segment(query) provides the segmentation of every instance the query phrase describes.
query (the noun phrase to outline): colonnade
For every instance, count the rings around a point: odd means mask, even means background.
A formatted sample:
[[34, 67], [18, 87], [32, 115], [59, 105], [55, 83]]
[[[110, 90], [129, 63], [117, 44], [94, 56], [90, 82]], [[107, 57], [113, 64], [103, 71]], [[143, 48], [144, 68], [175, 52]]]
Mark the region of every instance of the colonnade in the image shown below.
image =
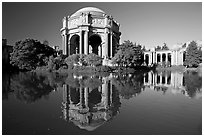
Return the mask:
[[[145, 65], [148, 65], [149, 66], [153, 64], [158, 64], [163, 62], [163, 61], [167, 62], [166, 63], [169, 61], [171, 66], [172, 65], [183, 65], [184, 60], [183, 55], [184, 57], [184, 49], [179, 49], [181, 50], [174, 50], [158, 51], [145, 51], [144, 54], [144, 61], [149, 63]], [[163, 59], [163, 55], [165, 55], [165, 60], [164, 60]], [[158, 55], [161, 58], [159, 59], [158, 60]], [[169, 55], [170, 55], [170, 59], [169, 60]], [[149, 56], [148, 57], [148, 58], [145, 57]]]

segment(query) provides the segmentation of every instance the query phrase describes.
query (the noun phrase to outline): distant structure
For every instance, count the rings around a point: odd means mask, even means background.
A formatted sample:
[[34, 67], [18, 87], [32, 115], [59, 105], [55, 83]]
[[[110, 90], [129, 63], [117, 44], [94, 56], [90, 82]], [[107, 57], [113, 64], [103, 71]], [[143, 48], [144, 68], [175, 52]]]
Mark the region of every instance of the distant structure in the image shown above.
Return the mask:
[[[183, 65], [183, 64], [185, 60], [185, 55], [187, 47], [190, 43], [191, 42], [186, 42], [186, 47], [179, 47], [182, 45], [176, 45], [177, 48], [176, 48], [169, 50], [160, 50], [156, 51], [155, 48], [151, 49], [152, 50], [146, 51], [144, 53], [144, 60], [147, 66], [151, 66], [153, 64], [161, 64], [162, 62], [166, 62], [167, 64], [167, 62], [171, 63], [168, 65], [173, 65], [177, 66], [179, 65]], [[202, 42], [198, 41], [196, 41], [196, 42], [201, 49], [202, 49]]]
[[13, 50], [13, 46], [7, 45], [7, 39], [2, 39], [2, 61], [3, 67], [5, 67], [9, 65], [10, 63], [9, 64], [10, 60], [10, 54]]
[[116, 45], [119, 44], [120, 37], [121, 33], [119, 30], [119, 23], [118, 23], [114, 20], [112, 16], [107, 15], [105, 12], [100, 9], [93, 7], [86, 7], [77, 11], [73, 14], [71, 16], [65, 17], [63, 19], [63, 26], [61, 30], [62, 40], [62, 46], [63, 54], [68, 56], [74, 54], [87, 54], [94, 53], [104, 58], [105, 57], [111, 58], [114, 56]]

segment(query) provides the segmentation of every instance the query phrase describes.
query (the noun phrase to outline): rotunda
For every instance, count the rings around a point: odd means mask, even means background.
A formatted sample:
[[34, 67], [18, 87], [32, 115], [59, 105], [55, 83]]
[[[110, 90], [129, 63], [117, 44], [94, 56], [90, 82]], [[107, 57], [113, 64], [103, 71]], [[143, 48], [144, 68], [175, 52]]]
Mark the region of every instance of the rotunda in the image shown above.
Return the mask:
[[63, 54], [68, 56], [74, 54], [87, 54], [94, 53], [104, 58], [107, 57], [111, 58], [114, 56], [116, 45], [119, 44], [120, 36], [121, 34], [119, 30], [119, 23], [118, 23], [114, 20], [112, 16], [107, 15], [103, 10], [93, 7], [86, 7], [77, 11], [73, 14], [70, 16], [64, 17], [62, 23], [63, 21], [63, 26], [61, 30], [62, 40], [62, 46]]

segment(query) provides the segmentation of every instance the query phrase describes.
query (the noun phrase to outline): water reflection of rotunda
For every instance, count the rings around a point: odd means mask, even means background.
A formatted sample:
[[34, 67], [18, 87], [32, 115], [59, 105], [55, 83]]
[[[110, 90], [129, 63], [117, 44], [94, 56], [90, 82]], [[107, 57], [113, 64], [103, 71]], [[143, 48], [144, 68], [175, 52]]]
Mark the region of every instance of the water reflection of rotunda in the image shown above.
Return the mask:
[[121, 102], [120, 104], [119, 94], [116, 90], [112, 90], [114, 89], [114, 87], [110, 80], [109, 80], [105, 78], [99, 78], [104, 82], [98, 87], [89, 87], [81, 85], [79, 86], [81, 87], [73, 87], [68, 85], [64, 85], [63, 88], [63, 116], [65, 120], [73, 122], [73, 123], [81, 129], [85, 129], [89, 131], [93, 131], [94, 130], [105, 123], [106, 122], [110, 120], [119, 113], [119, 109]]

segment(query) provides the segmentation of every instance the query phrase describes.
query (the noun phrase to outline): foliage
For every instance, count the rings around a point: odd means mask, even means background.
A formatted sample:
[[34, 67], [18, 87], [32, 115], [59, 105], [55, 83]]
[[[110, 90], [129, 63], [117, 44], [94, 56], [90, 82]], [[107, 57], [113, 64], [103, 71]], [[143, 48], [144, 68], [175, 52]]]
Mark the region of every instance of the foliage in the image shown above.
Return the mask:
[[184, 63], [185, 66], [192, 67], [196, 67], [201, 63], [202, 59], [202, 53], [201, 49], [198, 49], [197, 44], [195, 41], [192, 41], [188, 46], [186, 50], [186, 57]]
[[102, 58], [99, 56], [93, 53], [86, 55], [84, 58], [85, 63], [90, 66], [101, 66], [102, 64]]
[[10, 87], [12, 91], [13, 91], [17, 98], [18, 99], [24, 102], [29, 103], [35, 102], [35, 101], [40, 99], [44, 96], [45, 97], [49, 95], [54, 88], [55, 87], [53, 87], [49, 85], [49, 81], [46, 77], [37, 75], [34, 73], [30, 73], [30, 72], [28, 73], [21, 73], [17, 75], [14, 75], [11, 79]]
[[119, 75], [119, 77], [113, 79], [113, 83], [116, 88], [119, 92], [119, 93], [123, 98], [128, 99], [129, 99], [136, 95], [141, 93], [142, 92], [143, 82], [142, 84], [143, 80], [143, 74], [141, 74], [129, 76], [129, 74], [125, 74], [127, 75]]
[[162, 50], [169, 50], [169, 49], [166, 44], [165, 42], [162, 48]]
[[142, 64], [143, 60], [143, 53], [141, 45], [138, 45], [134, 44], [128, 40], [129, 41], [124, 41], [124, 43], [118, 47], [117, 53], [115, 55], [112, 59], [112, 62], [119, 65], [120, 66], [140, 66]]
[[13, 66], [17, 66], [19, 69], [26, 70], [32, 70], [39, 66], [46, 65], [47, 65], [48, 58], [50, 55], [54, 55], [55, 51], [50, 47], [46, 45], [42, 44], [38, 41], [33, 39], [24, 39], [26, 40], [21, 40], [17, 42], [13, 48], [13, 52], [11, 54], [11, 58], [10, 56], [11, 61], [10, 62]]
[[196, 96], [197, 92], [202, 92], [202, 77], [199, 76], [197, 72], [187, 72], [189, 73], [184, 73], [185, 88], [189, 96], [192, 97]]
[[159, 45], [154, 49], [157, 51], [162, 50], [162, 49]]
[[78, 54], [74, 54], [69, 56], [65, 59], [65, 62], [68, 66], [71, 65], [77, 64], [79, 61], [80, 55]]

